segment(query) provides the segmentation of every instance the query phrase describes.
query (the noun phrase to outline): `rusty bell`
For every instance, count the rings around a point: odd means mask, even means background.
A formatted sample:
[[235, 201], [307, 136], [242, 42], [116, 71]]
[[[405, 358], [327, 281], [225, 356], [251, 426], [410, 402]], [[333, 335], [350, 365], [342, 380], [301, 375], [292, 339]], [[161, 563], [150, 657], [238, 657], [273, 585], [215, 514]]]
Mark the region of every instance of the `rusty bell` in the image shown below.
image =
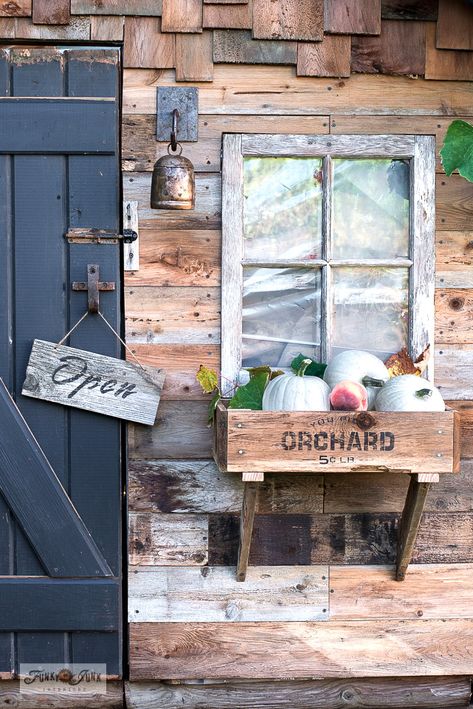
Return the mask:
[[151, 209], [178, 209], [182, 210], [193, 209], [195, 204], [195, 183], [194, 168], [192, 162], [180, 154], [176, 155], [169, 154], [157, 160], [153, 170], [151, 192]]

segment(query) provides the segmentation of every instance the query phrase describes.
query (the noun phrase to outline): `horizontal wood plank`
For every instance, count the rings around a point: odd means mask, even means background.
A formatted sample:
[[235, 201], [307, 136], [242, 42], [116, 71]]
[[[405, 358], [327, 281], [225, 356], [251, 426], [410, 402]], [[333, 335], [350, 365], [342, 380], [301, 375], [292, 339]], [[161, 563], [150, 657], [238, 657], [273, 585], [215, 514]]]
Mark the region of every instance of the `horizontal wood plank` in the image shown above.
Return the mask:
[[71, 0], [71, 10], [72, 14], [87, 15], [85, 14], [98, 15], [123, 15], [146, 16], [160, 16], [162, 12], [162, 0], [133, 0], [133, 4], [128, 0]]
[[[154, 461], [132, 460], [129, 467], [129, 508], [134, 511], [150, 511], [170, 513], [203, 513], [240, 512], [242, 502], [243, 488], [241, 476], [221, 473], [213, 461], [200, 460], [172, 461], [168, 460]], [[257, 513], [278, 513], [323, 512], [324, 492], [323, 476], [311, 475], [300, 475], [294, 476], [281, 474], [273, 475], [265, 475], [265, 481], [259, 485]], [[472, 500], [468, 509], [473, 509]]]
[[441, 175], [437, 175], [436, 184], [436, 221], [437, 229], [442, 230], [446, 230], [465, 231], [471, 229], [471, 212], [473, 208], [473, 184], [469, 182], [456, 173], [448, 177]]
[[280, 623], [210, 624], [188, 623], [181, 624], [133, 623], [130, 628], [131, 679], [180, 679], [210, 675], [214, 678], [271, 678], [278, 679], [317, 676], [331, 677], [364, 676], [368, 673], [373, 677], [451, 674], [467, 674], [471, 671], [473, 647], [473, 619], [427, 620], [418, 619], [407, 621], [358, 621], [319, 623]]
[[473, 232], [469, 231], [439, 231], [437, 234], [436, 247], [436, 283], [439, 288], [469, 288], [473, 287], [473, 275], [471, 267], [473, 264]]
[[331, 566], [330, 571], [330, 621], [383, 619], [390, 620], [428, 619], [471, 618], [473, 613], [473, 588], [471, 581], [473, 564], [450, 565], [436, 564], [411, 565], [403, 584], [393, 579], [389, 568], [383, 567]]
[[[40, 694], [34, 687], [30, 690], [23, 684], [20, 692], [18, 680], [3, 680], [0, 684], [0, 703], [7, 707], [14, 707], [18, 709], [78, 709], [77, 698], [77, 693], [71, 691], [69, 686], [62, 691], [57, 687], [50, 691], [45, 691], [44, 686]], [[86, 691], [80, 693], [81, 709], [123, 709], [123, 682], [107, 680], [106, 686], [100, 688], [100, 692]]]
[[462, 345], [439, 345], [435, 350], [435, 360], [436, 366], [435, 377], [435, 381], [445, 400], [469, 400], [473, 399], [473, 382], [471, 376], [471, 365], [473, 353], [473, 346], [468, 344]]
[[406, 696], [409, 696], [410, 707], [420, 709], [446, 709], [454, 707], [466, 709], [471, 691], [469, 677], [432, 677], [327, 679], [283, 681], [236, 681], [214, 682], [210, 680], [203, 682], [129, 682], [125, 683], [127, 706], [131, 709], [154, 709], [158, 706], [164, 706], [168, 709], [197, 709], [206, 705], [216, 709], [264, 709], [278, 709], [289, 705], [295, 709], [341, 709], [343, 703], [355, 709], [375, 705], [377, 709], [406, 709]]
[[[471, 99], [471, 83], [467, 81], [433, 83], [422, 79], [413, 80], [406, 77], [391, 77], [379, 75], [354, 75], [342, 81], [323, 79], [316, 81], [310, 77], [296, 77], [293, 68], [285, 66], [263, 66], [241, 65], [237, 71], [230, 65], [216, 65], [214, 71], [214, 81], [210, 84], [199, 85], [199, 111], [204, 114], [326, 115], [333, 113], [348, 115], [464, 115], [473, 115], [473, 105]], [[125, 114], [156, 114], [156, 86], [174, 85], [174, 73], [170, 71], [160, 72], [128, 69], [124, 73], [124, 99], [123, 110]]]
[[132, 569], [129, 578], [128, 622], [191, 622], [197, 619], [202, 623], [219, 622], [272, 621], [297, 621], [328, 620], [328, 566], [294, 567], [271, 567], [250, 567], [244, 585], [236, 580], [234, 567], [166, 568]]
[[65, 40], [73, 40], [90, 41], [90, 17], [77, 16], [71, 18], [70, 22], [66, 25], [37, 25], [32, 22], [32, 19], [24, 17], [18, 17], [15, 21], [15, 39], [41, 40], [48, 40], [56, 43]]
[[436, 289], [435, 298], [435, 313], [436, 341], [439, 346], [444, 343], [451, 344], [468, 344], [473, 343], [473, 288], [462, 288], [458, 289], [452, 288], [442, 289]]
[[173, 515], [146, 513], [131, 513], [129, 517], [129, 562], [131, 566], [201, 566], [207, 563], [208, 533], [208, 523], [206, 515]]

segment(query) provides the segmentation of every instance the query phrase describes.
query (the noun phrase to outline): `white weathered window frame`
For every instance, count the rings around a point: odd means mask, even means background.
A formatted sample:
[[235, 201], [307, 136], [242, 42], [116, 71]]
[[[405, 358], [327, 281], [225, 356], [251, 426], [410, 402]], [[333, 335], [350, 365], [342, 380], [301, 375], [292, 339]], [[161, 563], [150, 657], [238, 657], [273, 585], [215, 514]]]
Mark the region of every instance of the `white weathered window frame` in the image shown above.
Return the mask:
[[[331, 229], [330, 190], [327, 182], [331, 176], [330, 164], [331, 158], [393, 158], [410, 160], [410, 218], [408, 259], [375, 260], [378, 265], [409, 266], [409, 349], [411, 356], [417, 356], [428, 343], [433, 353], [434, 321], [435, 250], [435, 137], [428, 135], [280, 135], [258, 134], [223, 134], [222, 192], [222, 300], [221, 359], [222, 387], [225, 393], [229, 393], [240, 372], [242, 357], [242, 302], [243, 266], [260, 264], [268, 266], [307, 267], [307, 263], [284, 260], [267, 263], [243, 260], [243, 162], [245, 157], [311, 157], [324, 159], [323, 203], [322, 207], [324, 259], [312, 261], [311, 266], [320, 268], [329, 261]], [[330, 334], [325, 326], [330, 320], [330, 304], [324, 296], [331, 268], [322, 268], [322, 327], [321, 350], [322, 360], [330, 354]], [[373, 265], [373, 261], [356, 259], [356, 265]], [[429, 377], [433, 378], [433, 365], [429, 363]]]

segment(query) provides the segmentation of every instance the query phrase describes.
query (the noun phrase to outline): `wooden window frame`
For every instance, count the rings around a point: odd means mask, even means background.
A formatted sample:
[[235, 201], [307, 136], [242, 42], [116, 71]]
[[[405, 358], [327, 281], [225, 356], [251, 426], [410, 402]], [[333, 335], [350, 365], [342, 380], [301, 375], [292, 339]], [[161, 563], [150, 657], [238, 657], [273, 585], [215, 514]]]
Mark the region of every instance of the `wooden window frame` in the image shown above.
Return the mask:
[[[324, 167], [324, 175], [322, 209], [323, 243], [330, 244], [331, 232], [331, 193], [329, 182], [331, 178], [330, 162], [332, 158], [389, 158], [409, 160], [410, 178], [409, 259], [375, 260], [380, 265], [409, 266], [409, 301], [408, 347], [411, 356], [418, 356], [427, 344], [434, 346], [435, 235], [435, 137], [430, 135], [303, 135], [266, 134], [224, 134], [222, 160], [222, 252], [221, 355], [222, 389], [224, 394], [230, 394], [241, 370], [242, 352], [242, 306], [243, 266], [259, 265], [251, 260], [244, 260], [243, 185], [244, 157], [305, 157], [322, 158]], [[322, 297], [322, 308], [321, 357], [325, 357], [330, 350], [329, 333], [323, 325], [329, 322], [331, 303]], [[285, 259], [280, 262], [273, 260], [265, 265], [296, 267], [308, 264]], [[330, 268], [322, 268], [322, 295], [326, 292]], [[311, 266], [319, 268], [328, 261], [324, 259], [311, 261]], [[356, 265], [373, 265], [373, 260], [356, 259]], [[429, 366], [429, 378], [433, 378], [433, 362]]]

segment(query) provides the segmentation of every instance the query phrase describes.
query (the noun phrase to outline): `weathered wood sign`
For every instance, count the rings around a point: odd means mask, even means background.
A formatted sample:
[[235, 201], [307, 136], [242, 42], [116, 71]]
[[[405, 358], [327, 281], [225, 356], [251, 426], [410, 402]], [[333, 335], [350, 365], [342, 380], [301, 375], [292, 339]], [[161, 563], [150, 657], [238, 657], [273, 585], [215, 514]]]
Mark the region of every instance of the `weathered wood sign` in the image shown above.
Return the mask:
[[31, 353], [22, 392], [23, 395], [143, 424], [153, 425], [155, 420], [165, 376], [164, 370], [141, 367], [137, 364], [83, 350], [35, 339]]

